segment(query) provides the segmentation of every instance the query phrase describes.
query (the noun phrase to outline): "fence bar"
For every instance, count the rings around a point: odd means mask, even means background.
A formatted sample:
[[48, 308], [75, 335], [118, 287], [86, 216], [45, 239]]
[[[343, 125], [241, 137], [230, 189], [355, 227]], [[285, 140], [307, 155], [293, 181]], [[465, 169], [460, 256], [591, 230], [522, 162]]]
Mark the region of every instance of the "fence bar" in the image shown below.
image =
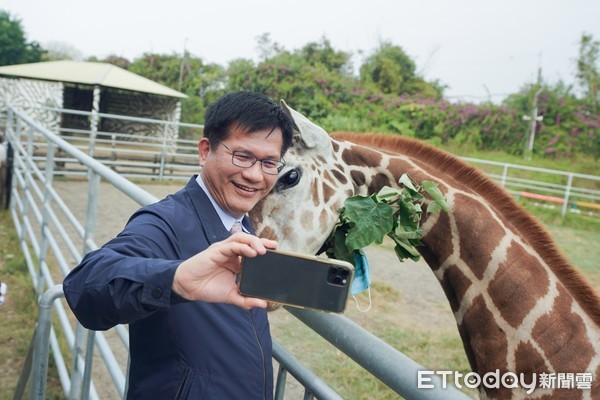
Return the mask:
[[565, 217], [568, 206], [569, 198], [571, 190], [572, 185], [573, 175], [571, 172], [568, 176], [567, 188], [566, 186], [563, 204], [561, 212], [562, 217]]
[[504, 164], [503, 169], [503, 171], [500, 184], [504, 187], [506, 183], [506, 179], [507, 179], [509, 165], [508, 164]]
[[23, 113], [17, 112], [19, 118], [18, 121], [23, 121], [39, 130], [41, 132], [45, 133], [45, 137], [76, 159], [82, 164], [93, 170], [103, 178], [109, 181], [117, 188], [126, 194], [141, 205], [147, 205], [156, 202], [158, 199], [141, 188], [115, 172], [97, 160], [82, 152], [72, 145], [63, 139], [53, 134], [41, 126], [30, 117]]
[[[273, 339], [273, 356], [281, 365], [285, 365], [287, 370], [309, 391], [320, 399], [323, 400], [342, 400], [342, 398], [332, 389], [326, 384], [315, 374], [302, 365], [295, 357], [281, 346], [277, 341]], [[279, 392], [280, 388], [279, 376], [278, 379], [276, 388]], [[285, 387], [285, 381], [282, 386]], [[279, 399], [284, 397], [275, 397]]]
[[285, 307], [289, 312], [343, 352], [397, 393], [407, 399], [424, 400], [439, 400], [470, 399], [467, 395], [459, 391], [454, 386], [448, 385], [446, 389], [442, 389], [442, 381], [432, 376], [434, 388], [425, 390], [418, 390], [418, 371], [428, 370], [347, 318], [342, 316], [290, 307]]
[[507, 167], [523, 170], [528, 170], [537, 172], [553, 174], [558, 175], [565, 175], [573, 174], [574, 177], [593, 180], [600, 181], [600, 176], [568, 172], [564, 171], [542, 168], [529, 166], [518, 164], [514, 164], [502, 162], [493, 161], [477, 159], [466, 157], [460, 157], [463, 161], [471, 162], [477, 164], [481, 164], [501, 166], [509, 166]]
[[83, 379], [83, 372], [80, 368], [79, 359], [84, 352], [83, 345], [84, 341], [87, 342], [87, 331], [81, 324], [77, 322], [75, 332], [75, 338], [72, 350], [73, 357], [69, 390], [68, 397], [69, 400], [76, 400], [81, 390]]
[[51, 197], [50, 194], [50, 188], [52, 183], [53, 169], [54, 162], [53, 162], [55, 150], [55, 144], [48, 147], [47, 157], [47, 161], [45, 173], [45, 184], [42, 205], [42, 219], [40, 223], [40, 234], [41, 238], [40, 252], [38, 255], [38, 267], [39, 275], [38, 286], [36, 289], [36, 293], [40, 294], [44, 291], [44, 287], [42, 277], [42, 265], [46, 259], [48, 244], [48, 236], [43, 233], [46, 228], [48, 223]]
[[51, 314], [53, 302], [57, 299], [64, 296], [62, 288], [62, 285], [56, 285], [45, 292], [41, 297], [39, 303], [39, 313], [35, 338], [33, 361], [31, 399], [45, 400], [45, 396], [46, 382], [48, 369], [49, 357], [50, 332], [51, 328]]
[[[274, 400], [284, 400], [285, 391], [285, 387], [287, 376], [287, 371], [284, 366], [280, 364], [278, 370], [275, 388]], [[273, 349], [273, 354], [275, 351]], [[275, 359], [275, 353], [274, 357]]]
[[[103, 113], [96, 113], [99, 117], [106, 118], [124, 120], [138, 122], [143, 122], [161, 124], [172, 125], [176, 125], [186, 127], [196, 128], [200, 129], [204, 126], [200, 124], [184, 123], [174, 121], [153, 119], [150, 118], [127, 116], [117, 114], [113, 114]], [[71, 109], [64, 109], [51, 107], [39, 106], [29, 107], [35, 109], [40, 109], [62, 113], [86, 116], [94, 115], [89, 111], [83, 111]]]
[[13, 396], [13, 400], [21, 400], [25, 392], [28, 380], [29, 380], [32, 367], [33, 355], [35, 344], [35, 340], [37, 329], [35, 329], [32, 337], [28, 351], [20, 377], [18, 382]]
[[88, 400], [90, 391], [91, 381], [91, 376], [93, 361], [93, 357], [95, 341], [95, 331], [89, 330], [87, 340], [86, 347], [86, 351], [84, 371], [82, 389], [82, 400]]

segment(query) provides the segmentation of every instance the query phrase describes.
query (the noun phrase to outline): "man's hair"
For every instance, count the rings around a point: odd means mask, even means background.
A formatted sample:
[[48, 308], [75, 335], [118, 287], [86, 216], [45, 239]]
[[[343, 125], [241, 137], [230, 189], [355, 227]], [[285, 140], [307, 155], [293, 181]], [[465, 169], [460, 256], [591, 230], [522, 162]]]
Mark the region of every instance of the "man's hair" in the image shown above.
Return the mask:
[[240, 128], [249, 133], [253, 133], [261, 130], [268, 129], [272, 131], [278, 127], [282, 130], [283, 143], [281, 153], [282, 157], [291, 144], [293, 135], [293, 122], [290, 116], [278, 105], [266, 96], [255, 92], [241, 91], [227, 94], [209, 106], [205, 114], [204, 137], [208, 138], [211, 147], [217, 146], [219, 141], [227, 138], [232, 127]]

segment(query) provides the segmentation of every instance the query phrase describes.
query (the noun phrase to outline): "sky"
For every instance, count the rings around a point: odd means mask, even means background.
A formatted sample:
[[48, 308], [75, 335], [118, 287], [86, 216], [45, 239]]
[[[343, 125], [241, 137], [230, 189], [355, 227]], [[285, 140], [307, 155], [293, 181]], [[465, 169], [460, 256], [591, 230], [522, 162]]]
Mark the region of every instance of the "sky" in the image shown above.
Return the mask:
[[600, 0], [308, 0], [296, 1], [274, 0], [215, 0], [211, 1], [159, 0], [0, 0], [0, 8], [20, 19], [28, 40], [46, 44], [55, 43], [71, 45], [85, 57], [94, 56], [101, 58], [113, 54], [133, 60], [147, 52], [182, 54], [184, 49], [208, 63], [216, 63], [226, 67], [229, 61], [239, 58], [259, 59], [257, 38], [267, 32], [272, 40], [292, 52], [311, 42], [319, 42], [325, 36], [335, 50], [351, 52], [356, 67], [384, 41], [400, 46], [415, 61], [418, 73], [427, 80], [436, 80], [448, 86], [445, 92], [447, 98], [458, 101], [478, 102], [488, 100], [499, 102], [508, 94], [517, 92], [523, 85], [535, 82], [539, 67], [545, 81], [552, 84], [561, 80], [568, 84], [575, 84], [576, 63], [580, 37], [584, 31], [600, 41]]

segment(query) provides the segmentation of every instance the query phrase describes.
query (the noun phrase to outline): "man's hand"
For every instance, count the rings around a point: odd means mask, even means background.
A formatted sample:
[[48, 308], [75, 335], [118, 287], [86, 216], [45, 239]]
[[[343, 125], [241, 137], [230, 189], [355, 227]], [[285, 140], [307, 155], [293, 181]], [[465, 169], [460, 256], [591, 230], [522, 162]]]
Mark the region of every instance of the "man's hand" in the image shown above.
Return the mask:
[[173, 291], [184, 298], [190, 300], [201, 300], [207, 302], [229, 303], [248, 309], [255, 307], [265, 308], [268, 304], [264, 300], [243, 296], [238, 293], [234, 275], [240, 272], [241, 264], [241, 256], [252, 257], [265, 254], [267, 249], [276, 249], [277, 243], [271, 240], [260, 238], [244, 233], [236, 233], [227, 239], [210, 246], [205, 250], [182, 262], [175, 272], [173, 284]]

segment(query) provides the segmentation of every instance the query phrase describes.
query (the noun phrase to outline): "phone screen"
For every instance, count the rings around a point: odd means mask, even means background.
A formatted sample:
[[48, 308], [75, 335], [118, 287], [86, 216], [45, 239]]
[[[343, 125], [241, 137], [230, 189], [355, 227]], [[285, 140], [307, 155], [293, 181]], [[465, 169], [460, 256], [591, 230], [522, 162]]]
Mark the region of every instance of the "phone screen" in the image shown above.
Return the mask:
[[268, 251], [265, 255], [249, 258], [244, 258], [238, 286], [240, 293], [249, 296], [256, 297], [287, 305], [339, 313], [344, 312], [353, 274], [353, 266], [346, 262], [297, 254], [274, 251]]

